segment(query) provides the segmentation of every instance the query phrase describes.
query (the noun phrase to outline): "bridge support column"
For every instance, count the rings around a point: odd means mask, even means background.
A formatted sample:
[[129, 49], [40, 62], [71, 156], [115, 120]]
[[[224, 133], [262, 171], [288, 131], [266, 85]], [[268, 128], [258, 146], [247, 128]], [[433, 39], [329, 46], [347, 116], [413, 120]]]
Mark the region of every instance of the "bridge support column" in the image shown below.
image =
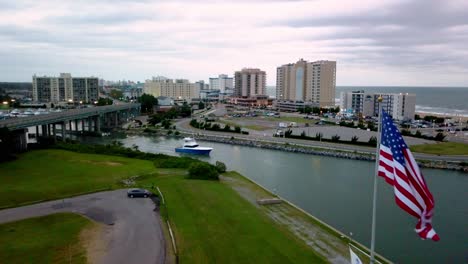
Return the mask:
[[27, 142], [26, 133], [27, 129], [19, 129], [21, 130], [17, 130], [13, 131], [14, 136], [13, 138], [14, 142], [14, 146], [15, 150], [20, 152], [23, 151], [27, 150]]
[[90, 116], [88, 119], [88, 131], [92, 132], [90, 131], [92, 131], [92, 119]]
[[50, 136], [52, 135], [51, 124], [47, 124], [47, 135]]
[[95, 131], [99, 133], [101, 132], [100, 116], [99, 115], [95, 117]]
[[36, 128], [36, 140], [38, 143], [39, 133], [39, 126], [34, 127]]
[[56, 124], [54, 124], [56, 123], [52, 124], [53, 128], [53, 132], [54, 142], [56, 142], [57, 136], [56, 132], [57, 132]]
[[77, 119], [74, 120], [75, 124], [75, 131], [78, 132], [78, 123], [79, 123]]
[[62, 141], [65, 141], [66, 139], [66, 123], [65, 121], [61, 123], [61, 127]]
[[85, 130], [85, 120], [83, 119], [81, 119], [82, 126], [81, 131], [84, 132]]
[[118, 112], [118, 111], [114, 113], [114, 120], [115, 124], [114, 122], [115, 127], [118, 127], [119, 125], [119, 121], [118, 117], [119, 119]]
[[73, 124], [72, 120], [69, 120], [69, 134], [71, 135], [73, 130], [72, 127], [72, 122]]
[[43, 137], [47, 136], [47, 130], [46, 125], [41, 125], [41, 136]]

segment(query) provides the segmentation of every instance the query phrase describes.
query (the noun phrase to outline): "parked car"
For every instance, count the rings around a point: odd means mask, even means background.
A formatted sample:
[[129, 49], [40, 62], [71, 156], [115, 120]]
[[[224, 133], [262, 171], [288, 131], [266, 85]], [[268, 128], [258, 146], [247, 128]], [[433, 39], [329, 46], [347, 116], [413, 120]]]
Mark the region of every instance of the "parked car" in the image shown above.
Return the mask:
[[150, 192], [144, 189], [134, 188], [127, 190], [127, 196], [130, 198], [139, 197], [143, 197], [145, 198], [150, 196], [151, 194]]

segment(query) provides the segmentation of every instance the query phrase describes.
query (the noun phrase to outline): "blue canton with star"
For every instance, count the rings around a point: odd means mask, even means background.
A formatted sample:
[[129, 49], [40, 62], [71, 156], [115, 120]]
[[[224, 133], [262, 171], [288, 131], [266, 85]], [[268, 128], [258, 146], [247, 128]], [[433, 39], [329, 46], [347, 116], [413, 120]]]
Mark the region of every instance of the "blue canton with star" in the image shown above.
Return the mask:
[[394, 125], [391, 117], [382, 109], [381, 118], [382, 123], [381, 128], [381, 144], [391, 149], [393, 156], [394, 160], [395, 160], [402, 164], [405, 164], [405, 160], [403, 154], [404, 149], [408, 148], [396, 126]]

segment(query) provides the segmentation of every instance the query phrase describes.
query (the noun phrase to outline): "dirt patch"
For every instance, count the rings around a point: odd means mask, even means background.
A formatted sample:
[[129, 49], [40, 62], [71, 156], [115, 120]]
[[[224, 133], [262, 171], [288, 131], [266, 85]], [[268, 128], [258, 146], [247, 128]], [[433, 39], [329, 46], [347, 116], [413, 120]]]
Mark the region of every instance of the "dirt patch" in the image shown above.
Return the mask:
[[99, 223], [93, 222], [93, 224], [83, 230], [80, 234], [80, 241], [83, 246], [86, 250], [87, 262], [90, 263], [100, 263], [105, 255], [112, 227], [104, 225]]
[[78, 160], [78, 162], [94, 164], [95, 165], [113, 166], [119, 166], [123, 165], [123, 164], [119, 162], [109, 161], [100, 161], [84, 160]]

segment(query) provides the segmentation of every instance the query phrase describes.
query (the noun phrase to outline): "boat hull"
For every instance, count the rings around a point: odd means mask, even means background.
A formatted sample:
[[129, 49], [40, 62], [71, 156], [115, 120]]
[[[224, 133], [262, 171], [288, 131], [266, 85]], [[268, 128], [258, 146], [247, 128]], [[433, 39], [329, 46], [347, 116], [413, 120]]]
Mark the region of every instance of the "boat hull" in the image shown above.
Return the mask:
[[193, 154], [198, 155], [209, 155], [212, 149], [198, 149], [180, 148], [175, 148], [175, 151], [181, 153]]

